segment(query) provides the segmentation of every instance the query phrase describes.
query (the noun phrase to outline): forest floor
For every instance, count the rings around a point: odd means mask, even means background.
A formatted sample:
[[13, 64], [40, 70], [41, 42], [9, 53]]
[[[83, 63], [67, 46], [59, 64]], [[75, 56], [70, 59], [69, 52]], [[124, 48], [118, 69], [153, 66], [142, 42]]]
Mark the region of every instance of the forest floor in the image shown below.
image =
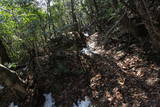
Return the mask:
[[[80, 53], [79, 57], [77, 57], [76, 52], [66, 52], [65, 57], [57, 57], [53, 63], [50, 62], [50, 60], [54, 60], [49, 56], [43, 56], [39, 58], [40, 65], [42, 70], [38, 73], [37, 84], [36, 86], [38, 90], [36, 95], [33, 100], [36, 100], [35, 107], [42, 107], [44, 100], [43, 93], [47, 93], [52, 92], [53, 96], [58, 107], [72, 107], [75, 102], [79, 99], [83, 100], [87, 95], [91, 100], [93, 105], [95, 105], [98, 107], [105, 107], [109, 106], [120, 107], [118, 106], [127, 107], [131, 106], [136, 107], [142, 106], [149, 107], [160, 107], [159, 99], [160, 101], [160, 70], [159, 59], [157, 55], [153, 53], [147, 44], [138, 42], [138, 40], [132, 36], [126, 35], [121, 36], [117, 37], [111, 37], [107, 43], [104, 47], [99, 43], [102, 39], [98, 33], [96, 33], [88, 37], [88, 44], [90, 48], [87, 54], [84, 52]], [[57, 70], [53, 67], [58, 65], [63, 59], [65, 65], [70, 72], [63, 70], [67, 68], [59, 67], [62, 72], [57, 74], [53, 71]], [[11, 96], [10, 100], [14, 101]], [[74, 72], [79, 70], [81, 72]], [[49, 66], [53, 64], [54, 66]], [[83, 71], [80, 70], [83, 69]]]
[[[159, 57], [157, 54], [153, 53], [150, 46], [148, 42], [144, 41], [144, 43], [140, 43], [138, 39], [133, 36], [132, 36], [128, 34], [118, 37], [111, 37], [107, 43], [104, 48], [99, 48], [103, 46], [100, 44], [95, 45], [95, 51], [101, 56], [95, 57], [94, 57], [95, 62], [94, 62], [93, 66], [97, 66], [94, 71], [95, 74], [92, 73], [91, 80], [90, 78], [91, 97], [98, 107], [115, 106], [115, 107], [120, 106], [127, 107], [134, 106], [132, 107], [142, 106], [149, 107], [151, 106], [156, 107], [160, 106], [159, 99], [160, 101], [160, 71], [159, 73], [160, 68], [159, 61]], [[93, 40], [102, 41], [102, 37], [96, 39], [92, 39], [97, 37], [94, 36], [96, 35], [91, 35], [89, 40]], [[95, 42], [97, 41], [92, 41]]]
[[[78, 59], [73, 57], [71, 62], [69, 62], [70, 70], [72, 71], [80, 65], [84, 68], [84, 72], [78, 74], [73, 72], [60, 74], [55, 76], [52, 85], [47, 85], [53, 87], [47, 89], [54, 90], [52, 92], [57, 104], [61, 107], [71, 107], [71, 105], [79, 99], [84, 99], [86, 95], [91, 99], [92, 103], [98, 107], [114, 106], [116, 107], [120, 106], [127, 107], [133, 106], [134, 107], [142, 106], [149, 107], [151, 106], [156, 107], [160, 106], [159, 100], [160, 100], [160, 67], [159, 63], [158, 56], [152, 52], [150, 47], [148, 43], [140, 43], [135, 37], [128, 35], [124, 35], [116, 38], [112, 36], [107, 43], [104, 48], [103, 46], [97, 42], [102, 40], [102, 39], [97, 32], [88, 38], [88, 44], [91, 50], [87, 54], [83, 53], [80, 57], [81, 62], [80, 64]], [[50, 84], [50, 80], [48, 78], [48, 84]], [[50, 77], [53, 79], [53, 76]]]

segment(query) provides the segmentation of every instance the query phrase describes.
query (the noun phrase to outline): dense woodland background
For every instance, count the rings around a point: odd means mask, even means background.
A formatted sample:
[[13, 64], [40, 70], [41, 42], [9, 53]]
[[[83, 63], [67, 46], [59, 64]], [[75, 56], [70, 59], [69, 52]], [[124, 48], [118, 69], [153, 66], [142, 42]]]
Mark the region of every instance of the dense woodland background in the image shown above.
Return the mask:
[[[160, 49], [160, 0], [1, 0], [0, 5], [0, 84], [6, 87], [0, 91], [0, 104], [4, 107], [8, 106], [9, 103], [13, 101], [21, 107], [42, 107], [44, 100], [43, 93], [52, 92], [58, 107], [71, 107], [78, 99], [82, 99], [87, 95], [90, 99], [95, 107], [120, 106], [127, 107], [134, 106], [132, 107], [144, 106], [149, 107], [151, 106], [156, 107], [160, 106], [159, 99], [160, 101], [160, 70], [160, 59], [159, 55]], [[88, 49], [89, 54], [84, 53], [84, 49]], [[91, 44], [96, 44], [91, 48], [95, 49], [89, 49]]]

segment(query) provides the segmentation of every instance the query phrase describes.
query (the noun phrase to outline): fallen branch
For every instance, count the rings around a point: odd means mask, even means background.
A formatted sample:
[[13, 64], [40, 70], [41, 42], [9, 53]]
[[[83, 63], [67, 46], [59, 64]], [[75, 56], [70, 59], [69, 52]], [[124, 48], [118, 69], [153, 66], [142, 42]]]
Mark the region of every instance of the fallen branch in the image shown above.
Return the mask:
[[10, 89], [16, 93], [17, 91], [21, 93], [26, 95], [26, 91], [24, 87], [23, 86], [23, 81], [20, 80], [22, 79], [20, 79], [15, 71], [11, 70], [4, 66], [5, 65], [0, 64], [0, 79], [3, 84], [4, 82], [4, 85], [8, 86]]

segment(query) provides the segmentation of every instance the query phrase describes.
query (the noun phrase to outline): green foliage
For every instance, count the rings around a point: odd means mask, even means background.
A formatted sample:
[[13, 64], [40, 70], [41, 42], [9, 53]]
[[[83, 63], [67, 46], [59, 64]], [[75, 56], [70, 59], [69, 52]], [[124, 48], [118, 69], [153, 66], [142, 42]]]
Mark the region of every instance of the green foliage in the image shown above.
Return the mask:
[[[5, 40], [5, 44], [7, 48], [9, 55], [12, 59], [12, 60], [17, 62], [24, 59], [22, 58], [28, 55], [27, 50], [32, 49], [30, 48], [35, 48], [35, 44], [38, 47], [46, 47], [47, 44], [50, 39], [56, 37], [61, 36], [58, 34], [66, 33], [71, 31], [74, 29], [71, 11], [71, 1], [69, 0], [52, 0], [42, 8], [36, 4], [36, 0], [1, 0], [0, 5], [0, 37], [1, 37]], [[75, 3], [73, 4], [75, 8], [74, 12], [76, 16], [80, 29], [96, 20], [108, 19], [112, 18], [116, 18], [115, 9], [111, 8], [111, 0], [108, 0], [96, 1], [98, 5], [98, 13], [95, 12], [97, 12], [93, 1], [91, 0], [74, 0]]]
[[15, 63], [9, 63], [8, 66], [8, 68], [16, 68], [17, 66], [17, 64]]

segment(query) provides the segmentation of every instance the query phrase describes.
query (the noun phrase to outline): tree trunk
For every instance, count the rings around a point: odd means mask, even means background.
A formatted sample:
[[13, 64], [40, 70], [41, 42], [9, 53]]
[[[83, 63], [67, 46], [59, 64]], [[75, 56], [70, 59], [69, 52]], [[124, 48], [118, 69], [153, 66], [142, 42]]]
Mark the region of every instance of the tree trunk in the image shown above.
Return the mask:
[[11, 62], [11, 61], [7, 53], [7, 51], [1, 39], [0, 40], [0, 63], [2, 64]]
[[150, 41], [152, 45], [153, 51], [158, 52], [160, 52], [160, 33], [159, 29], [160, 23], [159, 16], [160, 18], [160, 9], [158, 8], [160, 3], [160, 1], [158, 0], [153, 0], [152, 2], [149, 0], [130, 0], [127, 2], [122, 1], [124, 0], [120, 0], [121, 3], [125, 5], [128, 9], [130, 9], [132, 13], [141, 18], [143, 23], [144, 23], [145, 27], [146, 28], [148, 32], [150, 37]]
[[71, 10], [72, 18], [74, 26], [74, 31], [75, 31], [79, 32], [79, 28], [77, 18], [75, 12], [75, 8], [74, 4], [75, 6], [75, 1], [73, 0], [71, 0]]

